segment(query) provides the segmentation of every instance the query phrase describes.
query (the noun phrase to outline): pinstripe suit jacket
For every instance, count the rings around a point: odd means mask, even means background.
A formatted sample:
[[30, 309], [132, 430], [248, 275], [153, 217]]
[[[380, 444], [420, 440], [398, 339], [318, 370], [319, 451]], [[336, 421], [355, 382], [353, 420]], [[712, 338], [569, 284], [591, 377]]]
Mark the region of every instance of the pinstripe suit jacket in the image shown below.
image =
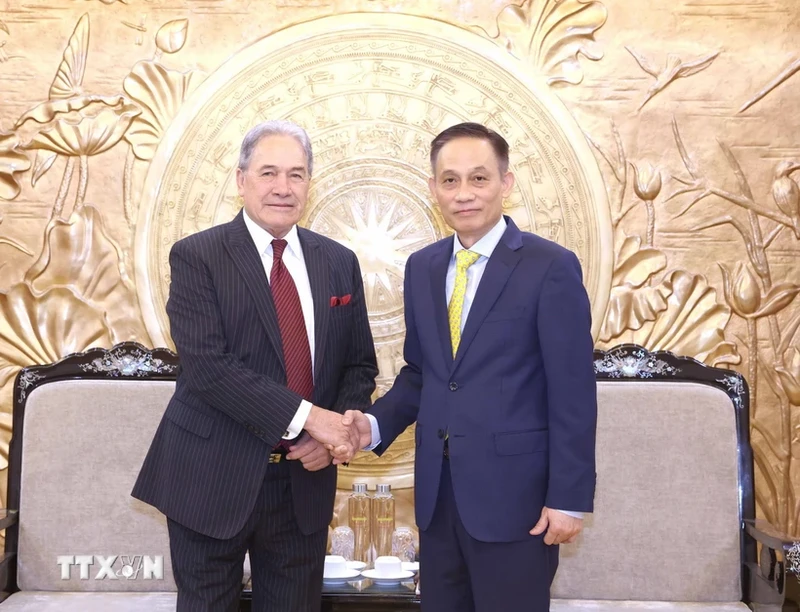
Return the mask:
[[[268, 454], [283, 436], [302, 399], [287, 388], [278, 320], [263, 265], [240, 212], [232, 221], [177, 241], [170, 252], [171, 283], [167, 309], [173, 339], [182, 363], [175, 391], [157, 430], [131, 495], [158, 508], [168, 517], [189, 528], [215, 538], [230, 538], [241, 530], [253, 509], [268, 468]], [[369, 325], [359, 264], [353, 252], [326, 237], [298, 227], [314, 301], [315, 355], [313, 404], [338, 411], [369, 406], [377, 370], [374, 346]], [[332, 465], [318, 472], [307, 472], [298, 460], [291, 463], [292, 494], [298, 523], [304, 534], [323, 529], [331, 522], [336, 483], [336, 468]], [[353, 296], [348, 304], [331, 307], [331, 296]]]

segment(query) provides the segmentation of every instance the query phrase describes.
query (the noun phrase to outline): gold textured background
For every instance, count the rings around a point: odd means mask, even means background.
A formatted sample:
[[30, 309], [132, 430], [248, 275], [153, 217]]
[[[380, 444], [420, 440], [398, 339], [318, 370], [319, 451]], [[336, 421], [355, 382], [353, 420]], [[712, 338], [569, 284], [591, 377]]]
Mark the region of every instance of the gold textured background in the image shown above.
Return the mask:
[[[793, 452], [800, 402], [800, 352], [797, 347], [800, 219], [797, 163], [800, 159], [800, 117], [796, 102], [800, 86], [800, 13], [793, 0], [655, 0], [645, 3], [610, 0], [467, 1], [281, 0], [273, 2], [220, 0], [80, 0], [8, 2], [0, 3], [0, 395], [3, 453], [7, 455], [13, 377], [21, 366], [54, 361], [68, 353], [130, 339], [151, 345], [152, 320], [142, 310], [142, 223], [159, 224], [165, 217], [147, 215], [170, 199], [159, 200], [169, 156], [184, 131], [173, 120], [183, 121], [198, 92], [212, 100], [207, 78], [270, 34], [323, 17], [361, 12], [374, 15], [351, 15], [367, 36], [381, 14], [392, 12], [428, 18], [419, 32], [433, 41], [453, 26], [490, 61], [518, 67], [520, 82], [533, 83], [538, 97], [557, 96], [574, 118], [563, 127], [582, 131], [586, 140], [573, 145], [595, 154], [582, 159], [587, 187], [602, 173], [606, 193], [591, 200], [607, 218], [609, 256], [581, 260], [612, 284], [596, 328], [600, 348], [631, 340], [653, 349], [666, 349], [744, 372], [751, 386], [759, 512], [790, 535], [800, 533], [797, 468]], [[328, 205], [310, 211], [306, 222], [330, 234], [345, 231], [334, 223], [338, 206], [385, 207], [379, 173], [358, 177], [366, 185], [359, 191], [331, 195]], [[409, 455], [399, 451], [393, 460], [355, 464], [359, 478], [392, 482], [399, 490], [398, 524], [413, 525]], [[211, 195], [197, 196], [180, 212], [183, 225], [172, 237], [225, 220], [226, 169]], [[401, 200], [413, 222], [405, 249], [446, 232], [424, 193]], [[406, 123], [424, 123], [426, 110], [387, 94], [385, 119], [400, 114]], [[392, 142], [393, 132], [370, 135], [355, 128], [347, 143], [328, 138], [332, 156], [349, 154], [344, 144]], [[318, 153], [327, 123], [344, 121], [335, 108], [307, 117]], [[321, 71], [303, 82], [305, 100], [319, 100], [330, 81]], [[527, 210], [556, 211], [565, 205], [545, 195], [526, 204]], [[361, 232], [333, 236], [355, 244], [372, 235], [367, 214]], [[491, 104], [472, 118], [503, 127]], [[396, 353], [388, 350], [381, 365], [383, 381], [397, 366]], [[370, 306], [376, 318], [397, 295], [389, 291]], [[367, 66], [374, 78], [392, 78], [391, 65]], [[215, 159], [223, 170], [231, 153], [223, 146]], [[264, 98], [260, 112], [266, 118], [275, 99]], [[349, 119], [357, 116], [358, 100], [348, 103]], [[337, 501], [337, 520], [341, 520], [344, 492]], [[512, 214], [522, 200], [507, 203]], [[373, 80], [364, 87], [387, 87]]]

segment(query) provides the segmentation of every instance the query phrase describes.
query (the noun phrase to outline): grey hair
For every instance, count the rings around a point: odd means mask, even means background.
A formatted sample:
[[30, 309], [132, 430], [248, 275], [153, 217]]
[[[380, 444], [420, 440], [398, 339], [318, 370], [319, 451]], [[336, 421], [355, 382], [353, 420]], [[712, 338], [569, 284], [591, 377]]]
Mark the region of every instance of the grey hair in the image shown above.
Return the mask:
[[307, 133], [301, 126], [286, 120], [269, 120], [261, 123], [250, 129], [243, 139], [241, 146], [238, 166], [242, 171], [246, 170], [249, 166], [253, 152], [257, 144], [265, 137], [276, 135], [281, 135], [295, 138], [304, 149], [309, 177], [313, 174], [313, 158], [311, 142]]

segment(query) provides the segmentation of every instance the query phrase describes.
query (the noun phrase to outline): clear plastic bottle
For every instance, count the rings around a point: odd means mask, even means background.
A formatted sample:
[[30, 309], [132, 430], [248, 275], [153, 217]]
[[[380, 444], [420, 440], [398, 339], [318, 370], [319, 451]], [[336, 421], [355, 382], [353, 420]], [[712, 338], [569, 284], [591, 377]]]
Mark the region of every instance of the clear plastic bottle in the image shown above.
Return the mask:
[[366, 483], [353, 483], [351, 493], [348, 499], [348, 523], [354, 534], [354, 545], [353, 560], [369, 563], [369, 556], [371, 541], [370, 519], [371, 515], [371, 499], [368, 494]]
[[395, 500], [391, 492], [391, 485], [387, 484], [378, 484], [376, 488], [376, 492], [372, 501], [372, 513], [373, 539], [376, 557], [392, 555], [392, 538], [395, 528]]

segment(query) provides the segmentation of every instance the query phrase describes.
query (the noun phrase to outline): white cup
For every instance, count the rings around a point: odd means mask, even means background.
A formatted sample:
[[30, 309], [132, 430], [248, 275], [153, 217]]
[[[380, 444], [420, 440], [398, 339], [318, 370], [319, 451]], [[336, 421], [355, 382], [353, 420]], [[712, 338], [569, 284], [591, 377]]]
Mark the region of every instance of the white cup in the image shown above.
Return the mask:
[[348, 574], [349, 570], [345, 559], [343, 556], [333, 555], [329, 555], [325, 557], [324, 568], [324, 577], [331, 578], [343, 577]]
[[374, 568], [379, 577], [394, 577], [400, 575], [402, 571], [402, 563], [399, 557], [393, 556], [380, 556], [375, 559], [374, 564]]

